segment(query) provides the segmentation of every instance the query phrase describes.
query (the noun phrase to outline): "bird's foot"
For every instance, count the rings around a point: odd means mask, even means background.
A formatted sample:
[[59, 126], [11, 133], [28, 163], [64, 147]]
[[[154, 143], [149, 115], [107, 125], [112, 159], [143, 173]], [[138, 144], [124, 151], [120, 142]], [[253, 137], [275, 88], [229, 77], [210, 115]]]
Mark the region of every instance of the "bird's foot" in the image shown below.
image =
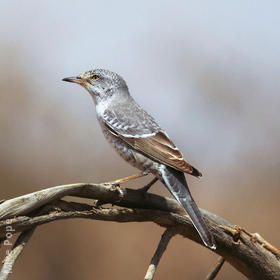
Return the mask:
[[108, 183], [110, 184], [117, 185], [122, 184], [126, 182], [140, 178], [145, 176], [148, 175], [148, 172], [143, 172], [129, 176], [119, 179], [118, 179], [114, 181]]
[[116, 192], [117, 192], [117, 197], [113, 199], [115, 200], [109, 203], [113, 204], [111, 205], [113, 206], [118, 203], [121, 202], [124, 197], [126, 192], [124, 188], [123, 188], [118, 184], [114, 185], [110, 188], [111, 191]]

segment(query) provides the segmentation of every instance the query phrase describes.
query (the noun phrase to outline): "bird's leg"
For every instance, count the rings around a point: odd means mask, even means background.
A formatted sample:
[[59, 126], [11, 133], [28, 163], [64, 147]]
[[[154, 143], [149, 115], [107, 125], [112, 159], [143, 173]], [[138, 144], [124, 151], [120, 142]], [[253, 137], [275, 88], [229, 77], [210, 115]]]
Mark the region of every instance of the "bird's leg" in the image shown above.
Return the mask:
[[116, 185], [120, 184], [133, 180], [143, 177], [147, 175], [148, 175], [148, 173], [144, 171], [143, 172], [129, 176], [119, 179], [118, 179], [114, 181], [109, 183]]
[[143, 187], [139, 188], [138, 191], [145, 192], [147, 192], [150, 188], [151, 186], [157, 182], [158, 178], [156, 176], [153, 180]]

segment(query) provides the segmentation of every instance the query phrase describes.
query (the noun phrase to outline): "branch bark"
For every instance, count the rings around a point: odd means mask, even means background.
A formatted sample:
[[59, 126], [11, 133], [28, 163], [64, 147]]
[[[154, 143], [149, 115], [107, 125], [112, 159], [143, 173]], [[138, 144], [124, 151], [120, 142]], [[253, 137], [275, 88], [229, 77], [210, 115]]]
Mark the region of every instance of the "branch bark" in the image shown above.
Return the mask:
[[[122, 188], [115, 184], [110, 183], [100, 184], [89, 184], [80, 183], [53, 187], [11, 199], [7, 200], [0, 204], [0, 240], [5, 239], [7, 224], [12, 227], [15, 232], [24, 232], [42, 224], [62, 219], [77, 218], [85, 218], [99, 220], [119, 222], [142, 222], [151, 221], [165, 228], [172, 228], [175, 232], [196, 242], [203, 246], [199, 237], [189, 218], [181, 207], [175, 200], [149, 193], [145, 193], [127, 188]], [[280, 279], [280, 264], [279, 259], [280, 255], [280, 251], [265, 241], [256, 240], [245, 230], [235, 226], [223, 218], [216, 215], [205, 210], [201, 209], [204, 218], [215, 238], [217, 245], [217, 249], [215, 252], [221, 256], [228, 262], [250, 279]], [[94, 206], [83, 203], [67, 202], [60, 199], [66, 196], [73, 196], [85, 198], [90, 198], [98, 201]], [[110, 203], [121, 207], [112, 207], [102, 208], [100, 205]]]
[[4, 263], [0, 272], [0, 279], [3, 280], [7, 279], [9, 275], [12, 271], [13, 265], [14, 267], [15, 262], [19, 256], [22, 252], [25, 246], [29, 240], [33, 233], [35, 229], [35, 227], [33, 228], [31, 228], [21, 233], [17, 240], [16, 240], [15, 244], [10, 252], [6, 257], [4, 261]]
[[168, 244], [171, 239], [176, 233], [172, 228], [167, 228], [169, 229], [166, 229], [162, 236], [154, 255], [151, 260], [150, 264], [146, 273], [144, 280], [152, 280], [154, 277], [157, 267], [162, 256], [167, 247]]
[[225, 261], [226, 260], [222, 257], [219, 257], [219, 258], [216, 264], [211, 271], [210, 271], [205, 280], [214, 280], [217, 275], [222, 267]]

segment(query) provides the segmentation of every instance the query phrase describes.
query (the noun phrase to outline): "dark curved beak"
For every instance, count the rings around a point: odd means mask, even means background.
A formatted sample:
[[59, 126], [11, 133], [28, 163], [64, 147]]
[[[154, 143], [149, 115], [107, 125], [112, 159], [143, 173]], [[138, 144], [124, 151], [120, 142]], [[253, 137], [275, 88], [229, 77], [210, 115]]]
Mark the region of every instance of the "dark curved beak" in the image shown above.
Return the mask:
[[79, 84], [83, 83], [83, 79], [80, 79], [82, 78], [78, 76], [76, 77], [67, 77], [62, 79], [62, 81], [70, 82], [74, 83], [78, 83]]

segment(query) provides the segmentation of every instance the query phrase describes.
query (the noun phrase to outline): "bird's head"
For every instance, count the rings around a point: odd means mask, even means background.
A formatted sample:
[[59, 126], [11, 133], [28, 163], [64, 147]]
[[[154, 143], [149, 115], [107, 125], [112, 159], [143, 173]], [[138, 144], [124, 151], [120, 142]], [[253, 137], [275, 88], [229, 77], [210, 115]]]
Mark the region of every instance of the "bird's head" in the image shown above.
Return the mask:
[[88, 71], [83, 74], [73, 77], [68, 77], [63, 79], [63, 81], [71, 82], [79, 84], [85, 88], [89, 92], [93, 98], [96, 104], [109, 99], [113, 96], [117, 94], [125, 95], [129, 95], [128, 90], [126, 83], [122, 77], [115, 73], [107, 70], [101, 69], [94, 70]]

